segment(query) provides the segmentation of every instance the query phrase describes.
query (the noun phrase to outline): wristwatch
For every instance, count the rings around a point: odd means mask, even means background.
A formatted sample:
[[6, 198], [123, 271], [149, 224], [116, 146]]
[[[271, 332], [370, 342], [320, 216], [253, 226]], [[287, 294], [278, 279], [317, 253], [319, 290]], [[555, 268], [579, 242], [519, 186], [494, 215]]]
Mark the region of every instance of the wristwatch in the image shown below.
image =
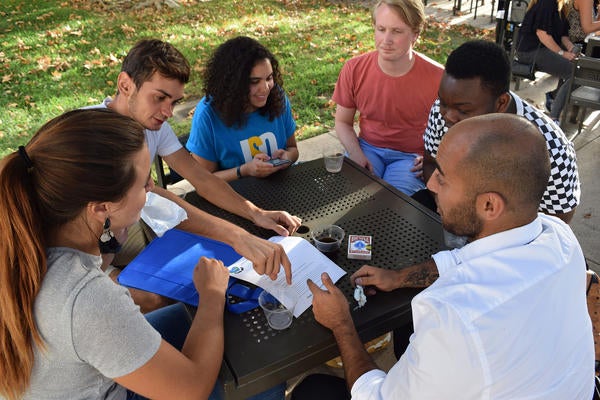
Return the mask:
[[558, 55], [563, 56], [564, 55], [564, 51], [562, 49], [558, 51]]

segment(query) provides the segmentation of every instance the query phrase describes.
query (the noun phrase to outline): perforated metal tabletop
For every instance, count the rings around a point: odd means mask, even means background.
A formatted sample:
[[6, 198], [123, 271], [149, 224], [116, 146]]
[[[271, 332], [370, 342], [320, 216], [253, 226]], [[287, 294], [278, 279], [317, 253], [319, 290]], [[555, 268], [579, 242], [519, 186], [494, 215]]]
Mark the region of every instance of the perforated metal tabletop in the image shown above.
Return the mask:
[[[444, 248], [442, 231], [438, 216], [382, 181], [369, 174], [350, 160], [346, 159], [341, 173], [333, 174], [325, 171], [323, 160], [319, 159], [282, 170], [266, 179], [246, 178], [232, 182], [232, 188], [263, 209], [285, 210], [302, 218], [302, 227], [296, 235], [310, 240], [309, 230], [323, 224], [336, 224], [343, 228], [346, 234], [339, 251], [327, 256], [348, 273], [337, 284], [352, 304], [356, 304], [348, 277], [365, 263], [392, 269], [402, 268], [425, 260], [432, 254]], [[340, 354], [330, 331], [316, 322], [310, 309], [293, 321], [292, 326], [284, 331], [271, 330], [259, 308], [239, 315], [225, 312], [225, 360], [221, 373], [227, 399], [240, 399], [259, 392], [299, 374]], [[389, 293], [380, 293], [369, 299], [366, 306], [353, 312], [353, 319], [363, 342], [370, 340], [410, 321], [410, 301], [418, 291], [402, 289]], [[212, 214], [228, 220], [261, 237], [268, 238], [275, 233], [255, 226], [246, 220], [215, 207], [194, 194], [189, 194], [187, 200]], [[372, 259], [368, 261], [347, 259], [346, 253], [348, 234], [369, 235], [373, 237]]]

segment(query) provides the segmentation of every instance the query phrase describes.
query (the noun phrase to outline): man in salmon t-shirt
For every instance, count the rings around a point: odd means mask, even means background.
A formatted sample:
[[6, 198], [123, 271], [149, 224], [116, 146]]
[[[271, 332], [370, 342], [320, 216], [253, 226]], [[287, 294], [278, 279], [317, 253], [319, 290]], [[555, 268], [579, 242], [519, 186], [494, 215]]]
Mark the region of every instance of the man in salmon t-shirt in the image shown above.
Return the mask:
[[[372, 16], [375, 33], [376, 50], [349, 60], [341, 70], [332, 99], [337, 103], [335, 129], [350, 158], [408, 195], [426, 187], [421, 177], [424, 147], [423, 136], [429, 111], [437, 96], [437, 92], [443, 71], [443, 66], [423, 55], [413, 51], [413, 47], [424, 26], [425, 18], [422, 0], [379, 0], [373, 8]], [[360, 132], [357, 137], [354, 128], [354, 118], [358, 111]]]

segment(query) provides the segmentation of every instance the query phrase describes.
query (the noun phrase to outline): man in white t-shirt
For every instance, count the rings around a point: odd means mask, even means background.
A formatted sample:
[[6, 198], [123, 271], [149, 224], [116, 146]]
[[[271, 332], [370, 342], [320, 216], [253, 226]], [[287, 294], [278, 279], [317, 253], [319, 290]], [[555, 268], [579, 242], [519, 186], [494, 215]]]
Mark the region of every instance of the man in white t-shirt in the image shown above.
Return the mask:
[[[238, 194], [226, 183], [198, 164], [181, 144], [167, 121], [172, 115], [174, 107], [183, 98], [184, 88], [189, 79], [190, 67], [184, 56], [171, 44], [154, 39], [140, 41], [127, 53], [117, 80], [117, 92], [114, 98], [107, 98], [98, 107], [106, 107], [124, 115], [130, 116], [144, 126], [151, 158], [158, 154], [167, 164], [195, 187], [197, 193], [212, 203], [230, 212], [250, 220], [259, 226], [284, 236], [291, 234], [300, 226], [300, 219], [284, 211], [263, 210]], [[237, 226], [200, 210], [163, 188], [154, 187], [152, 192], [169, 199], [185, 209], [188, 218], [179, 224], [177, 228], [224, 242], [230, 245], [241, 255], [252, 261], [257, 272], [275, 278], [282, 265], [291, 283], [291, 266], [283, 248], [279, 245], [257, 237]], [[154, 307], [150, 305], [144, 311]], [[116, 274], [111, 274], [114, 280]]]
[[[545, 141], [534, 125], [524, 118], [506, 113], [493, 113], [464, 120], [452, 126], [441, 141], [428, 187], [434, 193], [444, 229], [454, 234], [467, 237], [469, 242], [460, 249], [441, 251], [423, 264], [396, 270], [364, 266], [351, 276], [352, 283], [364, 286], [371, 295], [377, 290], [388, 291], [405, 287], [428, 287], [412, 299], [414, 333], [405, 352], [387, 374], [379, 370], [365, 350], [355, 329], [347, 300], [325, 273], [322, 277], [327, 290], [321, 290], [312, 281], [308, 282], [314, 296], [313, 309], [317, 321], [332, 330], [341, 353], [347, 383], [353, 399], [537, 399], [554, 400], [573, 399], [590, 400], [594, 387], [594, 349], [591, 324], [587, 310], [585, 261], [580, 247], [570, 227], [558, 218], [537, 212], [550, 175], [550, 163]], [[315, 374], [296, 388], [292, 400], [313, 398], [346, 399], [350, 395], [339, 382], [328, 385], [334, 379]], [[329, 389], [334, 386], [340, 389], [333, 393]]]

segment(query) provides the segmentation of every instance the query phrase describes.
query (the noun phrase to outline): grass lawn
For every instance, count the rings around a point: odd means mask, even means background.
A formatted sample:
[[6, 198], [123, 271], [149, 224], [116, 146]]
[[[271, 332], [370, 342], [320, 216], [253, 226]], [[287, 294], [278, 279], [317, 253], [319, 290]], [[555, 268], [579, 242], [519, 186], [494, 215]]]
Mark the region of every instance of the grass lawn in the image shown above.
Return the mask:
[[[325, 0], [180, 0], [181, 7], [148, 7], [137, 9], [133, 6], [142, 1], [104, 0], [74, 0], [70, 1], [34, 0], [3, 0], [0, 16], [0, 77], [3, 92], [0, 98], [0, 157], [16, 150], [17, 146], [26, 143], [34, 132], [46, 121], [68, 110], [101, 102], [104, 97], [113, 95], [122, 59], [133, 44], [141, 38], [155, 37], [171, 42], [185, 54], [193, 67], [191, 82], [186, 87], [186, 99], [196, 99], [202, 96], [200, 77], [204, 62], [212, 50], [225, 40], [238, 35], [254, 37], [269, 48], [277, 57], [283, 69], [284, 86], [290, 98], [299, 129], [297, 135], [299, 140], [326, 132], [332, 128], [334, 105], [330, 99], [341, 65], [350, 58], [373, 49], [373, 38], [369, 10], [358, 4], [342, 4]], [[469, 38], [492, 38], [493, 33], [464, 26], [449, 26], [430, 20], [415, 49], [443, 63], [453, 48]], [[188, 118], [173, 125], [178, 134], [188, 133], [192, 118]]]

